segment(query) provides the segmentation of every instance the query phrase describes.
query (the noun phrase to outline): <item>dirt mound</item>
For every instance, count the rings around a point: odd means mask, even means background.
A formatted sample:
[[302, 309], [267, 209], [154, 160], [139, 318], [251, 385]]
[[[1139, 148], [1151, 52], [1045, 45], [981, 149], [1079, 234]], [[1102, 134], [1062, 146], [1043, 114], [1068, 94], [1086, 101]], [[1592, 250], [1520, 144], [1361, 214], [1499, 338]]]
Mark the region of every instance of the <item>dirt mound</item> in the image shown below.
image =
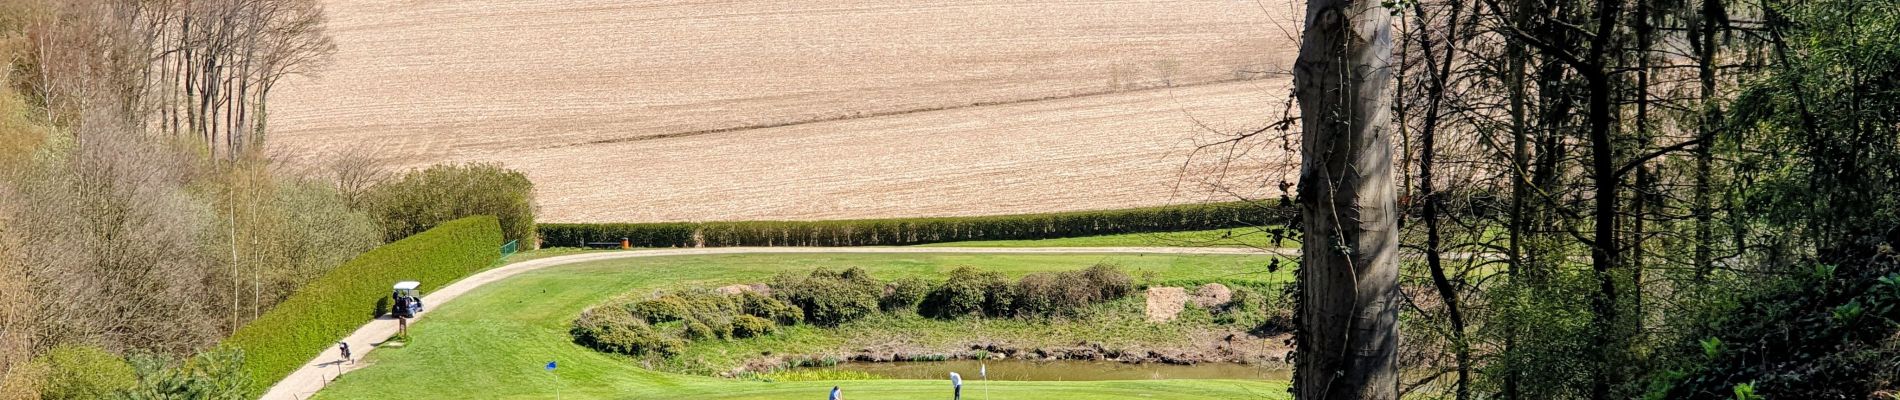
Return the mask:
[[737, 295], [746, 292], [753, 292], [768, 295], [772, 292], [768, 285], [761, 283], [754, 283], [752, 284], [738, 284], [723, 286], [714, 290], [720, 293], [730, 295]]
[[1204, 309], [1214, 309], [1218, 307], [1224, 306], [1232, 301], [1232, 291], [1227, 287], [1219, 283], [1208, 283], [1196, 289], [1193, 300], [1194, 304]]
[[1149, 322], [1167, 322], [1173, 320], [1183, 309], [1188, 296], [1185, 290], [1179, 287], [1156, 287], [1147, 289], [1146, 296], [1146, 314]]

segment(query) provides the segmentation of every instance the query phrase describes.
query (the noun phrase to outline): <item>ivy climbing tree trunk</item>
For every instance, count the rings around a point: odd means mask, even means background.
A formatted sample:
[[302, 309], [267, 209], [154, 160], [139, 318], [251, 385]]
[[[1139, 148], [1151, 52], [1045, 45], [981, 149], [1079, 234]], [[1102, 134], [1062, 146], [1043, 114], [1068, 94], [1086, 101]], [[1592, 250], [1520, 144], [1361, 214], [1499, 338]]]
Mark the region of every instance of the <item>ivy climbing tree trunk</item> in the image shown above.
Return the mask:
[[1397, 399], [1397, 234], [1389, 106], [1387, 85], [1392, 76], [1391, 11], [1371, 0], [1311, 0], [1308, 5], [1300, 54], [1294, 69], [1296, 95], [1301, 107], [1303, 161], [1299, 193], [1306, 239], [1299, 278], [1301, 282], [1295, 390], [1298, 399]]

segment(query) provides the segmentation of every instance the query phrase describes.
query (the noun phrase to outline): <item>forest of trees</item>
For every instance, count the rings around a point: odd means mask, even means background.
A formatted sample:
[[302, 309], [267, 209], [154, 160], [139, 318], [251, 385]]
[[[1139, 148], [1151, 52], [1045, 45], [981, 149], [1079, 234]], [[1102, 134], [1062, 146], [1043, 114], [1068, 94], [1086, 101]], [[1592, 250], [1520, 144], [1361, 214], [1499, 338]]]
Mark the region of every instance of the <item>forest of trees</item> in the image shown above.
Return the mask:
[[[286, 76], [314, 71], [334, 52], [317, 0], [0, 0], [0, 302], [0, 398], [243, 398], [253, 396], [241, 370], [245, 354], [216, 345], [312, 280], [375, 246], [462, 216], [505, 213], [530, 235], [533, 218], [532, 186], [518, 173], [487, 164], [432, 168], [427, 180], [393, 172], [385, 162], [361, 150], [299, 156], [314, 162], [280, 163], [264, 150], [268, 99], [274, 85]], [[426, 192], [431, 198], [380, 196], [387, 191]], [[393, 181], [411, 182], [395, 189], [385, 187]]]
[[[1299, 197], [1308, 238], [1301, 276], [1296, 388], [1301, 399], [1478, 398], [1519, 399], [1886, 399], [1900, 394], [1900, 211], [1900, 2], [1851, 0], [1625, 0], [1309, 1], [1301, 60], [1292, 70], [1301, 111], [1258, 131], [1229, 135], [1209, 146], [1304, 146]], [[1385, 207], [1398, 207], [1399, 250], [1383, 247]], [[1388, 334], [1403, 336], [1396, 354], [1385, 347]], [[1394, 305], [1401, 311], [1396, 325], [1386, 315]], [[1391, 169], [1397, 186], [1380, 186]]]

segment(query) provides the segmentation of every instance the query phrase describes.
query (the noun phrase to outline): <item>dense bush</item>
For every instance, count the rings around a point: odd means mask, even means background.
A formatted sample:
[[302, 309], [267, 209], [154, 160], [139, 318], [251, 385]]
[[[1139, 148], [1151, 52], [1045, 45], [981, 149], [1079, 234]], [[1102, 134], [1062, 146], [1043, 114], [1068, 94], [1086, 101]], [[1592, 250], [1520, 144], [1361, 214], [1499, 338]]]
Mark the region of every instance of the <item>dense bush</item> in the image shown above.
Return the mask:
[[137, 354], [129, 358], [132, 366], [137, 371], [139, 383], [136, 387], [125, 392], [121, 398], [128, 400], [191, 399], [222, 400], [239, 400], [254, 397], [246, 392], [252, 384], [245, 370], [246, 358], [242, 350], [222, 346], [199, 354], [187, 360], [175, 360], [167, 356], [155, 354]]
[[912, 277], [906, 277], [887, 283], [879, 301], [880, 308], [886, 311], [894, 311], [911, 309], [917, 306], [930, 289], [930, 284], [920, 278]]
[[244, 326], [224, 342], [246, 353], [252, 394], [260, 392], [375, 316], [370, 314], [378, 300], [388, 297], [391, 283], [404, 280], [419, 280], [425, 293], [491, 266], [498, 257], [501, 235], [495, 217], [481, 216], [447, 222], [428, 231], [374, 249], [345, 263], [307, 285], [256, 320]]
[[804, 311], [797, 307], [786, 303], [776, 298], [755, 292], [747, 291], [741, 293], [739, 301], [741, 309], [744, 314], [761, 318], [772, 321], [780, 325], [796, 325], [802, 323], [804, 319]]
[[638, 356], [650, 354], [669, 356], [677, 353], [684, 345], [683, 341], [660, 332], [642, 320], [620, 311], [610, 308], [606, 309], [592, 309], [585, 311], [572, 324], [569, 332], [577, 344], [605, 352]]
[[685, 322], [683, 334], [684, 338], [688, 340], [703, 340], [716, 338], [723, 336], [714, 332], [713, 328], [698, 320], [689, 320]]
[[1865, 394], [1894, 389], [1900, 381], [1900, 307], [1900, 260], [1873, 255], [1863, 257], [1880, 261], [1842, 268], [1818, 265], [1811, 274], [1779, 279], [1761, 279], [1735, 304], [1722, 306], [1720, 316], [1707, 318], [1708, 324], [1658, 353], [1673, 366], [1654, 375], [1647, 399], [1727, 399], [1737, 386], [1747, 385], [1763, 399], [1790, 399], [1867, 398]]
[[1043, 239], [1129, 233], [1183, 231], [1258, 226], [1284, 222], [1277, 212], [1252, 203], [1236, 202], [1131, 209], [995, 216], [815, 221], [759, 221], [691, 223], [599, 224], [543, 224], [536, 227], [545, 244], [552, 246], [580, 246], [587, 242], [617, 242], [624, 237], [635, 247], [815, 246], [851, 246], [900, 245], [979, 240]]
[[939, 318], [954, 318], [972, 315], [982, 315], [1001, 316], [1008, 315], [1010, 306], [1013, 299], [1009, 282], [1000, 273], [980, 271], [973, 267], [958, 267], [950, 273], [946, 281], [930, 291], [918, 308], [921, 315]]
[[772, 321], [759, 317], [751, 315], [740, 315], [733, 319], [732, 337], [737, 338], [749, 338], [769, 335], [776, 332], [776, 326]]
[[44, 373], [40, 388], [42, 399], [53, 400], [86, 400], [104, 398], [135, 387], [138, 382], [138, 377], [131, 365], [119, 357], [96, 347], [69, 345], [61, 345], [36, 358], [35, 362]]
[[489, 163], [445, 164], [411, 171], [396, 179], [378, 184], [366, 193], [364, 206], [384, 228], [386, 240], [397, 240], [429, 229], [444, 222], [477, 215], [489, 215], [497, 218], [504, 240], [522, 240], [525, 245], [533, 239], [535, 210], [533, 186], [524, 174]]
[[650, 324], [654, 324], [681, 320], [689, 317], [691, 313], [685, 299], [674, 295], [664, 295], [657, 298], [638, 301], [628, 304], [626, 308], [630, 315], [641, 318]]
[[787, 303], [802, 309], [807, 322], [822, 325], [835, 325], [857, 319], [877, 310], [883, 285], [858, 268], [853, 268], [840, 272], [819, 268], [804, 276], [788, 273], [783, 273], [775, 277], [772, 285], [774, 296]]

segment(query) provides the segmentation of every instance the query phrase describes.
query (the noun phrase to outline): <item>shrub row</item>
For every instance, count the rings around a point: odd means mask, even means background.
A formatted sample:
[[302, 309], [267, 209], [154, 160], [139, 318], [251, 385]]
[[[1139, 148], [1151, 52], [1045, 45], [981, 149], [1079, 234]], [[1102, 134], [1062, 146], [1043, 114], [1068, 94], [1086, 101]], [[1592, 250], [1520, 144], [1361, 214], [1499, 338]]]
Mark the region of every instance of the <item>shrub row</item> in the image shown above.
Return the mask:
[[664, 356], [676, 354], [687, 342], [699, 340], [752, 338], [776, 333], [780, 324], [791, 325], [801, 323], [804, 317], [800, 309], [772, 297], [750, 292], [731, 295], [705, 290], [693, 290], [662, 294], [653, 298], [609, 304], [584, 311], [572, 324], [569, 332], [577, 344], [605, 352], [639, 356], [650, 354]]
[[1016, 316], [1039, 317], [1074, 315], [1089, 305], [1123, 298], [1134, 290], [1133, 279], [1115, 267], [1107, 265], [1096, 265], [1086, 269], [1053, 273], [1044, 272], [1029, 274], [1012, 283], [999, 273], [979, 271], [965, 266], [952, 271], [946, 281], [926, 294], [918, 310], [921, 315], [939, 318], [954, 318], [975, 315], [998, 317]]
[[880, 309], [880, 298], [884, 291], [883, 284], [870, 276], [861, 268], [851, 268], [838, 273], [820, 267], [805, 275], [782, 273], [776, 276], [772, 282], [774, 296], [793, 306], [802, 309], [806, 320], [814, 324], [832, 326], [862, 317]]
[[977, 240], [1024, 240], [1136, 233], [1216, 229], [1255, 226], [1284, 222], [1286, 213], [1256, 203], [1230, 202], [1129, 209], [997, 216], [816, 221], [767, 221], [680, 223], [613, 223], [591, 224], [562, 223], [540, 224], [537, 229], [544, 246], [583, 246], [590, 242], [618, 242], [623, 238], [636, 247], [821, 246], [855, 246], [904, 245]]
[[303, 287], [268, 312], [235, 332], [225, 343], [242, 350], [248, 357], [246, 368], [250, 376], [250, 394], [258, 394], [373, 317], [372, 307], [380, 301], [387, 300], [391, 283], [406, 280], [421, 281], [425, 293], [490, 266], [498, 258], [502, 235], [496, 217], [478, 216], [443, 223], [430, 230], [371, 250], [341, 265]]

